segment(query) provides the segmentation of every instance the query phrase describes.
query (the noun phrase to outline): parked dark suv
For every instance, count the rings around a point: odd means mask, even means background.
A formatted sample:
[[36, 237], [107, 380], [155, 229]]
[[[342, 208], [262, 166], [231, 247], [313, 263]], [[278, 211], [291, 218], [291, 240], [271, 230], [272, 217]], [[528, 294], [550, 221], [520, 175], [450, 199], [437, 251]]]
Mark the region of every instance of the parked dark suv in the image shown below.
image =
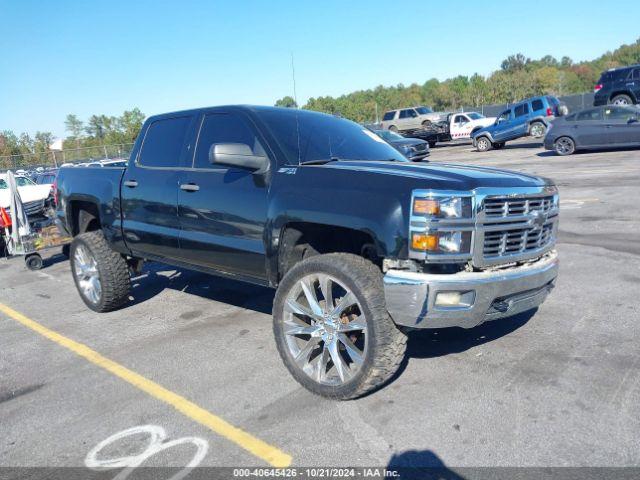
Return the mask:
[[594, 106], [599, 106], [609, 104], [624, 105], [637, 104], [640, 99], [640, 65], [634, 65], [609, 70], [602, 73], [600, 78], [594, 88]]

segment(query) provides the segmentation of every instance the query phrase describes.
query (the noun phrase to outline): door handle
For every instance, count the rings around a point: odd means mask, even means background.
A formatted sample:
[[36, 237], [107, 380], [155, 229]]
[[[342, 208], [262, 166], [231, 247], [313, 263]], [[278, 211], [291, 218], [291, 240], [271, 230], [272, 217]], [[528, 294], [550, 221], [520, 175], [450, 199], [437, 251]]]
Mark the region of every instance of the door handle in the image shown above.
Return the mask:
[[199, 186], [193, 183], [190, 183], [186, 184], [181, 184], [180, 187], [181, 190], [189, 192], [195, 192], [199, 190], [200, 188]]
[[123, 182], [126, 187], [130, 188], [134, 188], [138, 186], [138, 182], [134, 180], [128, 180]]

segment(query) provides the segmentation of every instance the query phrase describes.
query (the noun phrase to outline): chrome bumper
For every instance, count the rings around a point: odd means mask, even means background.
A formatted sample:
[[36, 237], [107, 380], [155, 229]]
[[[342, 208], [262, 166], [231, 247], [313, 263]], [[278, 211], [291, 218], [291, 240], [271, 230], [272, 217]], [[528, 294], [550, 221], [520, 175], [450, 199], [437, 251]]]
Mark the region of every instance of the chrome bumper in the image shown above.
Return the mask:
[[[455, 326], [466, 328], [471, 328], [487, 321], [506, 317], [535, 308], [543, 302], [553, 286], [558, 273], [559, 260], [556, 251], [551, 251], [536, 261], [517, 267], [481, 272], [462, 272], [455, 274], [427, 274], [395, 270], [388, 271], [384, 277], [384, 289], [388, 312], [396, 324], [416, 328], [439, 328]], [[439, 292], [463, 292], [464, 305], [454, 306], [436, 306], [436, 297]]]

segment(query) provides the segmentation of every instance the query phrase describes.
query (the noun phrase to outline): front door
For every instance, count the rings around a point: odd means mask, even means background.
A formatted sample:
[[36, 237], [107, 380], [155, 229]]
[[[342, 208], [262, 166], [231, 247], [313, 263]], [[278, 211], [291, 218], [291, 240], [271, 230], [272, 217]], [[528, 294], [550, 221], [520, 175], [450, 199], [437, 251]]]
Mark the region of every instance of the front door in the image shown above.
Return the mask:
[[181, 257], [190, 263], [234, 274], [262, 279], [266, 279], [266, 262], [264, 234], [267, 215], [268, 193], [266, 177], [242, 168], [210, 163], [209, 152], [213, 144], [230, 143], [248, 145], [256, 155], [266, 155], [256, 129], [249, 119], [240, 113], [219, 111], [204, 114], [201, 118], [197, 144], [193, 161], [193, 168], [184, 170], [180, 178], [178, 193], [178, 213], [181, 229], [180, 235]]
[[417, 112], [413, 109], [404, 109], [399, 112], [399, 116], [398, 125], [399, 130], [405, 130], [416, 129], [420, 127], [420, 125]]
[[604, 118], [608, 134], [608, 143], [614, 146], [631, 146], [640, 144], [640, 124], [638, 121], [638, 109], [634, 107], [613, 106], [609, 106], [604, 109]]
[[144, 258], [151, 256], [172, 258], [178, 255], [180, 230], [177, 213], [178, 182], [180, 171], [191, 150], [190, 138], [195, 119], [195, 115], [162, 116], [145, 126], [141, 147], [136, 157], [131, 159], [123, 177], [121, 191], [122, 226], [125, 242], [135, 255]]

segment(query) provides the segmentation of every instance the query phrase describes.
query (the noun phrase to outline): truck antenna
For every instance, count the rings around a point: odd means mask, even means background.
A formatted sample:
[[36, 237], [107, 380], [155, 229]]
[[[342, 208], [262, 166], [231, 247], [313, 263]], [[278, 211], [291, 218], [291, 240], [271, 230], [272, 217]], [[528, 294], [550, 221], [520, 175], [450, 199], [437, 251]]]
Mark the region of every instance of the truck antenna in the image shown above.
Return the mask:
[[293, 91], [294, 101], [296, 105], [296, 108], [299, 108], [298, 104], [296, 88], [295, 69], [293, 52], [291, 52], [291, 65], [292, 73]]

